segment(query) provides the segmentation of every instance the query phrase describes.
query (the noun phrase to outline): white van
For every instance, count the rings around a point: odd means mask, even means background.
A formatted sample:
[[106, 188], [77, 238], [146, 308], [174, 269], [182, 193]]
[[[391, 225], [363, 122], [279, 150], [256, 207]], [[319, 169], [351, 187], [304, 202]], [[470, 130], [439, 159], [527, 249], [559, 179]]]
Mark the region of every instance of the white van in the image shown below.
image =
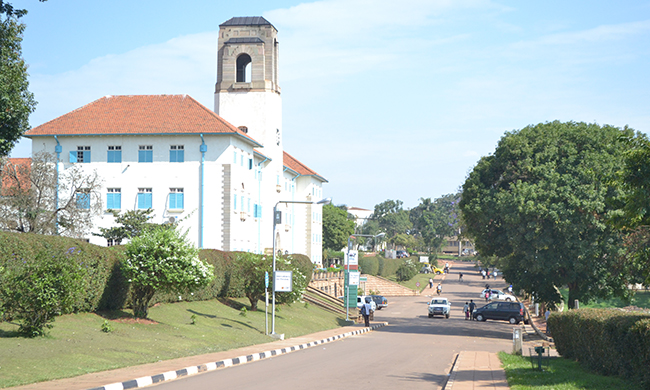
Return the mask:
[[371, 308], [374, 312], [375, 311], [377, 310], [376, 304], [372, 298], [371, 296], [358, 296], [357, 299], [357, 305], [358, 309], [362, 309], [361, 308], [365, 302], [365, 298], [368, 297], [370, 298], [370, 302]]

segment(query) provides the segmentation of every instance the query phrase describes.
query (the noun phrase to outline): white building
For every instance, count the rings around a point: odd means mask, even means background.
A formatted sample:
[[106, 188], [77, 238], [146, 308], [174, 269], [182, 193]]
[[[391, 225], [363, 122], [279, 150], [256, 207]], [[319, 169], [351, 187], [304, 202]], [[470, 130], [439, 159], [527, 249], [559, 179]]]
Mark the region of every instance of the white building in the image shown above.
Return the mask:
[[372, 216], [374, 212], [373, 210], [369, 210], [357, 207], [347, 207], [347, 212], [355, 217], [355, 222], [357, 227], [358, 227], [366, 223], [367, 220]]
[[[327, 181], [283, 150], [280, 88], [278, 84], [278, 55], [277, 30], [262, 17], [235, 17], [220, 25], [218, 45], [218, 66], [214, 112], [185, 95], [107, 96], [26, 132], [26, 136], [32, 139], [32, 152], [46, 151], [57, 154], [60, 172], [76, 164], [88, 170], [96, 170], [104, 180], [105, 209], [129, 210], [153, 208], [156, 222], [178, 221], [198, 247], [231, 251], [270, 252], [273, 246], [273, 207], [280, 201], [317, 202], [323, 198], [322, 184]], [[278, 208], [282, 213], [282, 221], [276, 229], [276, 246], [282, 252], [307, 254], [314, 263], [321, 264], [322, 242], [322, 206], [315, 204], [279, 203]], [[95, 227], [111, 227], [114, 223], [112, 215], [107, 212], [94, 220]], [[88, 236], [91, 243], [110, 246], [102, 237]]]

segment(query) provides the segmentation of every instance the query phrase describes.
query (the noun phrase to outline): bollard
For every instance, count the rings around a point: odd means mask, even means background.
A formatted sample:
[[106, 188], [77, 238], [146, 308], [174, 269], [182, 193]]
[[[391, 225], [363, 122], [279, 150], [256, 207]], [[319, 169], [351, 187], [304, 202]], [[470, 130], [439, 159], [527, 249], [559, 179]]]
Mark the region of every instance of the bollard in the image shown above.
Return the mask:
[[538, 317], [539, 317], [539, 303], [535, 303], [535, 316]]
[[513, 328], [513, 354], [518, 355], [522, 355], [523, 344], [522, 341], [522, 329], [519, 327], [515, 327], [517, 328]]

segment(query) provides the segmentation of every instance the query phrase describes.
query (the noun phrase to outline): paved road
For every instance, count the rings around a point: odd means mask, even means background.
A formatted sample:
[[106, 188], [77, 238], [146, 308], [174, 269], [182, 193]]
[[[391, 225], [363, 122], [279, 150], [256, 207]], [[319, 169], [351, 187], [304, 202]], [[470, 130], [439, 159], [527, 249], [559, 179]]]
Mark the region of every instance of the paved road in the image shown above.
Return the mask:
[[[158, 385], [162, 389], [215, 389], [244, 387], [248, 389], [302, 388], [325, 389], [362, 386], [375, 389], [440, 389], [444, 384], [451, 367], [454, 354], [462, 350], [497, 352], [503, 350], [510, 351], [512, 347], [512, 325], [504, 322], [480, 322], [465, 321], [462, 309], [464, 303], [470, 299], [481, 302], [478, 296], [485, 283], [470, 265], [458, 264], [443, 282], [443, 295], [452, 301], [452, 315], [448, 320], [440, 317], [427, 318], [427, 298], [432, 292], [427, 289], [420, 297], [389, 298], [389, 308], [376, 312], [376, 321], [388, 321], [389, 325], [376, 331], [327, 344], [253, 363], [202, 374]], [[503, 288], [504, 282], [491, 280], [491, 287]], [[465, 274], [465, 283], [458, 283], [458, 270]]]

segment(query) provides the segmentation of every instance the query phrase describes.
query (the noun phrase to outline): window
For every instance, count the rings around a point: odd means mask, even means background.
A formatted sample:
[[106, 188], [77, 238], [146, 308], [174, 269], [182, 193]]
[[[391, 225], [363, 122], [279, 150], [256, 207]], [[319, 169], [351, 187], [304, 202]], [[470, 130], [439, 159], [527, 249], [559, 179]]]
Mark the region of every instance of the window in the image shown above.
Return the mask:
[[234, 197], [234, 205], [233, 210], [236, 211], [237, 209], [237, 196], [236, 194], [232, 197]]
[[247, 198], [247, 212], [250, 213], [251, 211], [251, 199], [249, 198]]
[[244, 53], [237, 58], [236, 63], [236, 82], [242, 82], [251, 83], [251, 62], [252, 62], [251, 58], [248, 54]]
[[234, 157], [233, 164], [237, 164], [237, 152], [235, 149], [234, 153]]
[[170, 159], [169, 161], [173, 163], [176, 162], [184, 162], [184, 145], [171, 145], [170, 148]]
[[140, 145], [139, 147], [138, 160], [139, 163], [149, 163], [153, 162], [153, 146], [149, 145]]
[[240, 156], [240, 166], [242, 166], [243, 168], [244, 164], [244, 156], [242, 153]]
[[250, 158], [248, 160], [248, 169], [251, 170], [253, 169], [253, 160], [254, 159]]
[[184, 192], [183, 188], [170, 188], [169, 201], [169, 209], [183, 209], [184, 207]]
[[147, 209], [152, 208], [152, 189], [150, 188], [140, 188], [138, 189], [137, 200], [137, 208], [140, 209]]
[[121, 189], [119, 188], [107, 188], [107, 209], [114, 209], [118, 210], [121, 209]]
[[91, 163], [91, 150], [90, 146], [78, 146], [76, 151], [70, 151], [69, 156], [69, 163]]
[[241, 206], [240, 205], [241, 209], [240, 211], [244, 211], [244, 196], [242, 195], [240, 196]]
[[107, 245], [108, 247], [116, 245], [118, 245], [122, 242], [120, 240], [112, 239], [107, 239]]
[[122, 155], [121, 146], [108, 146], [107, 155], [107, 162], [110, 163], [121, 163], [122, 161]]
[[90, 193], [86, 190], [78, 190], [76, 194], [76, 207], [79, 209], [90, 209]]

